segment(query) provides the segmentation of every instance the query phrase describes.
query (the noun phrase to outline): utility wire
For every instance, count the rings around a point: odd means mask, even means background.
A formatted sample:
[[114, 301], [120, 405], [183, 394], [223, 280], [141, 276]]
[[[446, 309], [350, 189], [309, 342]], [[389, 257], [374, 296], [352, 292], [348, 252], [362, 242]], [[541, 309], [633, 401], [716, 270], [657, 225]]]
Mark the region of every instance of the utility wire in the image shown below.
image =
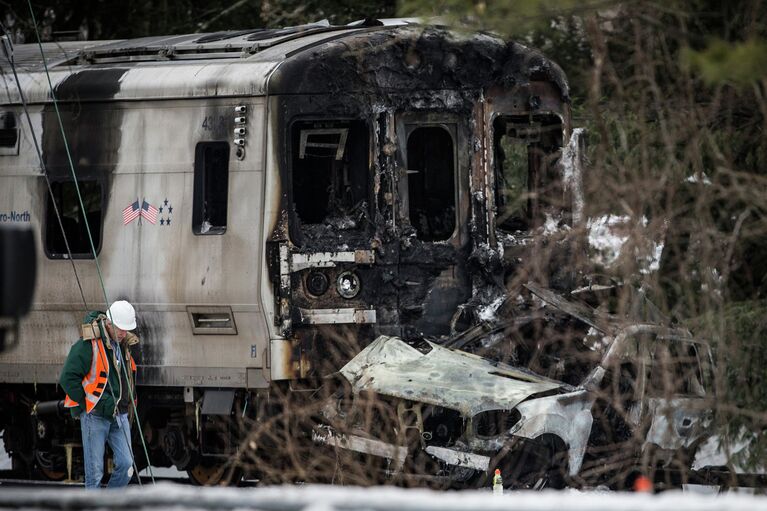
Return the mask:
[[67, 254], [72, 266], [79, 291], [86, 311], [88, 310], [88, 306], [72, 254], [63, 223], [62, 216], [59, 211], [50, 180], [37, 137], [30, 116], [26, 99], [21, 86], [16, 69], [13, 46], [10, 39], [10, 35], [4, 25], [0, 23], [0, 27], [5, 35], [3, 38], [3, 48], [10, 64], [22, 104], [23, 110], [25, 114], [36, 153], [42, 169], [51, 201], [64, 242]]

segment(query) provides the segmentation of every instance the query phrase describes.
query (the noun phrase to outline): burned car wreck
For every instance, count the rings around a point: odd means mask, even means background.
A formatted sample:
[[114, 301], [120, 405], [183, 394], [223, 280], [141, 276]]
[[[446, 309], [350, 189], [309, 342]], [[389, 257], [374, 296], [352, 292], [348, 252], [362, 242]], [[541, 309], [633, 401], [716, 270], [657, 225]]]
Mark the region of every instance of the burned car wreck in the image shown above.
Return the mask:
[[[466, 340], [441, 343], [381, 336], [341, 369], [340, 374], [347, 383], [346, 394], [325, 408], [326, 423], [315, 428], [314, 442], [388, 461], [382, 467], [389, 477], [436, 481], [451, 486], [482, 486], [496, 468], [501, 468], [506, 486], [524, 488], [607, 485], [618, 488], [630, 485], [637, 472], [649, 473], [661, 481], [669, 472], [682, 473], [690, 469], [697, 447], [709, 437], [713, 415], [711, 357], [708, 344], [694, 339], [688, 331], [647, 323], [620, 324], [613, 317], [529, 283], [526, 288], [543, 303], [535, 314], [496, 326], [495, 335], [502, 330], [506, 345], [515, 344], [517, 366], [447, 347], [452, 344], [468, 349]], [[551, 322], [558, 318], [573, 318], [588, 332], [578, 348], [567, 350], [556, 344], [553, 352], [539, 339], [528, 343], [509, 333], [534, 317]], [[374, 430], [381, 438], [371, 436], [371, 427], [359, 428], [359, 408], [369, 399], [381, 400], [391, 413], [387, 419], [379, 419]], [[477, 338], [484, 345], [494, 334], [485, 332]], [[572, 382], [557, 380], [544, 372]]]

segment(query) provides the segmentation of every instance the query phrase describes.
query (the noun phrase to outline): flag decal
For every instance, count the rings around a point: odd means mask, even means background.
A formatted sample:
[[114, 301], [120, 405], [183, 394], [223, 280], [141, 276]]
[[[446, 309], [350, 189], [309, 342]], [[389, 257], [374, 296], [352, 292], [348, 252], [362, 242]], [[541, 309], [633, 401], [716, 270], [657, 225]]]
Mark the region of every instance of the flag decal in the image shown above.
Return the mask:
[[154, 206], [149, 203], [145, 200], [143, 200], [140, 213], [141, 217], [145, 219], [154, 225], [157, 221], [158, 213], [158, 209]]
[[[122, 210], [123, 225], [127, 225], [137, 219], [140, 226], [142, 218], [153, 225], [155, 225], [163, 212], [163, 206], [157, 207], [146, 200], [146, 198], [139, 200], [138, 198]], [[169, 216], [172, 210], [166, 198], [166, 206]], [[170, 217], [160, 224], [165, 224], [170, 225]]]
[[135, 201], [123, 209], [122, 213], [123, 221], [123, 226], [128, 224], [140, 216], [141, 211], [138, 200]]

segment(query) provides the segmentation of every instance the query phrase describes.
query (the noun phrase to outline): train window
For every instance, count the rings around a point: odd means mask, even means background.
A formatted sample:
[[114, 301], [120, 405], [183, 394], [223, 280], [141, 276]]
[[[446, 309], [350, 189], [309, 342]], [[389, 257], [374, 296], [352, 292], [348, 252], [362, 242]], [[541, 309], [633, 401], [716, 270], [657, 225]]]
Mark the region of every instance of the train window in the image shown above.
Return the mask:
[[292, 126], [292, 199], [296, 214], [302, 224], [321, 224], [344, 230], [365, 228], [368, 209], [369, 187], [369, 132], [365, 121], [295, 121]]
[[199, 142], [195, 149], [193, 222], [192, 226], [194, 234], [200, 235], [215, 234], [222, 234], [226, 231], [227, 223], [228, 192], [229, 156], [229, 142]]
[[0, 112], [0, 155], [14, 155], [18, 154], [19, 133], [16, 116], [13, 112]]
[[407, 145], [408, 198], [410, 223], [415, 228], [418, 238], [425, 241], [437, 241], [449, 239], [455, 228], [456, 219], [455, 174], [455, 159], [452, 135], [442, 126], [426, 126], [414, 129], [408, 136]]
[[[68, 258], [67, 242], [73, 258], [80, 259], [92, 259], [93, 255], [85, 222], [74, 181], [51, 182], [52, 195], [48, 196], [45, 227], [45, 252], [50, 259], [61, 259]], [[102, 227], [103, 184], [97, 181], [79, 181], [79, 187], [88, 223], [96, 250], [100, 252]], [[56, 207], [60, 215], [61, 226], [56, 216]]]
[[561, 187], [558, 168], [556, 164], [559, 157], [562, 140], [562, 132], [561, 121], [555, 116], [500, 116], [494, 122], [495, 199], [497, 210], [496, 224], [499, 228], [506, 231], [523, 231], [542, 221], [542, 216], [549, 208], [557, 211], [550, 211], [558, 216], [562, 212]]

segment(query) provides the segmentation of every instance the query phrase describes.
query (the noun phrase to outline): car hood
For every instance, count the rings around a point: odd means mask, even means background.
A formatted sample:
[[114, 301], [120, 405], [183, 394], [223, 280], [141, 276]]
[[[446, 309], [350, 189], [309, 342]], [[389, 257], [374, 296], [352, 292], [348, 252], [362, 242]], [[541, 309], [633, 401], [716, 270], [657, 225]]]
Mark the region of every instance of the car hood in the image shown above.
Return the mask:
[[396, 337], [380, 336], [342, 368], [340, 372], [351, 384], [355, 392], [370, 391], [388, 396], [421, 402], [456, 410], [468, 417], [487, 410], [502, 409], [509, 410], [525, 399], [534, 394], [567, 387], [567, 385], [507, 365], [496, 363], [469, 353], [448, 349], [427, 341], [407, 343]]

